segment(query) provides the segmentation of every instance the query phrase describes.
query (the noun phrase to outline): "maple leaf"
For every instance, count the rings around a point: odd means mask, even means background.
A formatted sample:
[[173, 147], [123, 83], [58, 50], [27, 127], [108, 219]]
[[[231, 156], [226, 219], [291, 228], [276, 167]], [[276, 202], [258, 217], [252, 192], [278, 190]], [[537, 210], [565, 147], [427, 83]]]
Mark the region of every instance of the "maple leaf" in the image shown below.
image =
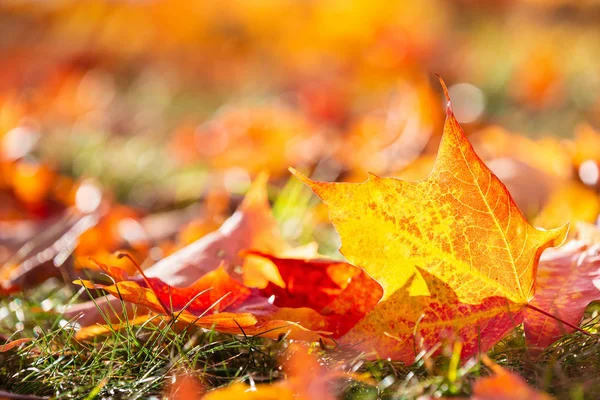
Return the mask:
[[[157, 278], [137, 277], [130, 278], [125, 271], [119, 268], [98, 264], [99, 268], [107, 272], [116, 282], [112, 285], [104, 285], [85, 280], [80, 280], [73, 282], [91, 289], [101, 289], [125, 301], [137, 304], [167, 317], [175, 318], [179, 321], [191, 323], [207, 328], [211, 328], [224, 332], [238, 333], [240, 328], [251, 327], [255, 325], [258, 320], [250, 313], [232, 313], [224, 312], [213, 314], [213, 312], [226, 308], [234, 303], [250, 296], [250, 291], [239, 283], [231, 278], [227, 272], [221, 267], [205, 275], [191, 286], [186, 288], [173, 288]], [[83, 328], [77, 332], [77, 339], [86, 339], [115, 330], [123, 328], [121, 324], [106, 326], [92, 326]], [[141, 324], [153, 318], [145, 314], [127, 323], [130, 325]]]
[[[383, 301], [390, 302], [390, 310], [402, 307], [395, 296], [399, 290], [406, 290], [406, 283], [415, 275], [408, 292], [412, 296], [429, 295], [428, 284], [418, 273], [418, 268], [448, 285], [457, 297], [450, 302], [478, 305], [497, 297], [516, 306], [509, 308], [515, 313], [530, 302], [535, 292], [535, 276], [539, 257], [545, 248], [559, 244], [564, 239], [568, 226], [546, 231], [537, 229], [529, 224], [512, 199], [506, 188], [478, 157], [452, 112], [449, 95], [442, 81], [447, 100], [447, 117], [437, 159], [430, 175], [422, 181], [411, 182], [371, 175], [367, 181], [359, 184], [315, 182], [290, 169], [298, 178], [310, 187], [328, 206], [330, 219], [342, 240], [341, 252], [351, 264], [363, 267], [384, 289]], [[399, 318], [396, 313], [381, 313], [382, 305], [373, 312], [378, 314], [367, 317], [385, 322]], [[451, 327], [455, 318], [465, 318], [461, 313], [441, 314], [440, 325]], [[394, 336], [399, 333], [393, 323], [389, 321], [390, 329], [387, 334]], [[388, 356], [380, 347], [380, 356]]]
[[480, 304], [475, 305], [460, 303], [456, 294], [447, 284], [421, 269], [420, 273], [427, 283], [430, 295], [410, 295], [410, 279], [403, 288], [393, 293], [391, 297], [380, 303], [337, 342], [366, 352], [375, 351], [381, 357], [388, 357], [408, 364], [412, 363], [421, 350], [428, 350], [446, 339], [452, 340], [456, 334], [462, 341], [462, 358], [481, 352], [485, 352], [523, 321], [523, 312], [519, 306], [499, 296], [484, 299]]
[[595, 226], [586, 224], [577, 224], [578, 237], [557, 249], [550, 249], [541, 256], [537, 277], [538, 290], [530, 305], [547, 312], [568, 324], [563, 323], [532, 309], [526, 309], [524, 317], [524, 328], [529, 351], [535, 353], [544, 349], [565, 334], [575, 332], [574, 325], [578, 325], [588, 304], [600, 298], [600, 245], [598, 241], [598, 230]]
[[281, 286], [271, 282], [260, 292], [265, 298], [273, 298], [273, 306], [280, 308], [272, 314], [272, 318], [294, 321], [308, 329], [331, 332], [332, 337], [337, 338], [346, 333], [377, 304], [383, 293], [381, 286], [361, 269], [346, 263], [333, 260], [321, 259], [308, 260], [291, 258], [282, 258], [250, 250], [246, 255], [251, 258], [258, 257], [270, 261], [275, 265], [281, 280]]
[[515, 373], [510, 372], [491, 361], [487, 356], [484, 356], [483, 361], [494, 373], [494, 375], [478, 379], [473, 386], [473, 394], [470, 399], [473, 400], [552, 400], [553, 398], [547, 394], [534, 389], [528, 386], [526, 381], [520, 376]]
[[[345, 263], [331, 260], [280, 259], [274, 256], [250, 251], [248, 257], [261, 258], [274, 264], [282, 287], [272, 283], [262, 289], [248, 288], [231, 277], [222, 265], [218, 268], [206, 274], [191, 286], [182, 288], [171, 286], [157, 278], [131, 277], [123, 269], [98, 263], [98, 268], [103, 270], [116, 281], [113, 285], [107, 285], [81, 280], [74, 282], [91, 289], [103, 290], [124, 301], [134, 303], [160, 314], [205, 327], [209, 326], [217, 331], [277, 338], [282, 332], [293, 338], [314, 341], [320, 339], [327, 340], [330, 336], [338, 337], [345, 333], [373, 307], [381, 297], [382, 288], [361, 269]], [[84, 327], [77, 334], [77, 339], [86, 339], [123, 328], [126, 324]], [[152, 315], [145, 315], [128, 322], [129, 325], [142, 324], [156, 317]]]

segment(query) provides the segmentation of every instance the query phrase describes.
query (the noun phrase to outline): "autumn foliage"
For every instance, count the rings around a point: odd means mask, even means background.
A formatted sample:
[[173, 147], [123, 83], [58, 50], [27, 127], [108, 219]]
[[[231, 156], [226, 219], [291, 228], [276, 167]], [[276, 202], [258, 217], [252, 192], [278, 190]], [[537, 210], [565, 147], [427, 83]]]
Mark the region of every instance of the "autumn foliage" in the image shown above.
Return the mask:
[[[224, 332], [254, 334], [276, 338], [284, 332], [289, 338], [308, 340], [336, 340], [339, 344], [359, 349], [380, 357], [390, 357], [410, 364], [421, 349], [426, 351], [448, 338], [462, 342], [462, 357], [466, 358], [487, 350], [524, 321], [527, 340], [537, 346], [550, 344], [556, 339], [560, 324], [577, 322], [597, 291], [592, 286], [589, 296], [568, 297], [554, 282], [562, 282], [579, 290], [589, 281], [586, 269], [570, 270], [567, 263], [552, 260], [540, 265], [539, 260], [544, 248], [562, 243], [568, 226], [551, 230], [539, 230], [529, 224], [512, 199], [507, 189], [478, 157], [455, 118], [448, 96], [447, 119], [437, 159], [432, 171], [425, 180], [414, 182], [379, 178], [373, 174], [365, 184], [318, 183], [292, 171], [321, 197], [329, 209], [329, 217], [343, 240], [341, 251], [351, 264], [326, 259], [284, 257], [291, 249], [278, 235], [264, 195], [265, 176], [259, 177], [237, 212], [223, 225], [227, 227], [180, 249], [136, 277], [121, 268], [95, 263], [114, 280], [111, 285], [74, 281], [90, 289], [100, 289], [126, 301], [171, 318]], [[77, 337], [84, 339], [102, 332], [94, 326], [79, 331]], [[564, 321], [556, 313], [562, 310], [570, 310]], [[538, 308], [554, 307], [546, 316]], [[578, 260], [586, 247], [576, 247]], [[542, 283], [536, 296], [538, 274]], [[584, 274], [582, 283], [577, 284], [579, 274]], [[234, 265], [242, 265], [241, 271], [233, 270]], [[549, 322], [553, 310], [557, 318]], [[190, 284], [190, 277], [199, 277]]]
[[[570, 6], [562, 1], [509, 0], [501, 1], [277, 1], [221, 2], [84, 0], [55, 2], [18, 1], [0, 5], [0, 22], [6, 30], [0, 49], [0, 362], [49, 352], [58, 357], [62, 342], [87, 352], [135, 330], [133, 343], [143, 343], [145, 330], [191, 339], [160, 373], [169, 380], [160, 390], [166, 398], [333, 399], [348, 381], [377, 387], [378, 395], [414, 373], [399, 373], [396, 367], [429, 372], [443, 364], [444, 376], [426, 382], [436, 390], [413, 392], [409, 396], [469, 396], [474, 400], [551, 398], [528, 384], [527, 378], [543, 376], [536, 370], [511, 372], [512, 343], [521, 344], [520, 361], [560, 360], [571, 337], [583, 337], [588, 343], [598, 343], [598, 311], [593, 302], [600, 301], [600, 133], [597, 129], [600, 112], [595, 1]], [[230, 385], [214, 389], [223, 378], [210, 376], [184, 353], [199, 335], [215, 334], [248, 344], [251, 354], [260, 340], [283, 351], [273, 361], [278, 375], [255, 378], [243, 368], [228, 377]], [[465, 386], [457, 383], [463, 368], [479, 375]], [[113, 370], [93, 387], [91, 398], [104, 390]], [[0, 372], [0, 385], [25, 376]], [[20, 311], [24, 304], [34, 310], [29, 316]], [[48, 327], [37, 318], [52, 319]]]

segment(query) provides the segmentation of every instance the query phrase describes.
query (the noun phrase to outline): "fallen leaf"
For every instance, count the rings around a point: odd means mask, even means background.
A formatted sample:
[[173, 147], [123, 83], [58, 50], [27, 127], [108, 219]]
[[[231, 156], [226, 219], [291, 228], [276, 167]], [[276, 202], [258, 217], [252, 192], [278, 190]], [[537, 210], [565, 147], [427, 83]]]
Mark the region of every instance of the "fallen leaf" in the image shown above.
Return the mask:
[[332, 337], [338, 338], [347, 332], [377, 304], [383, 293], [381, 286], [361, 269], [346, 263], [328, 259], [309, 259], [281, 258], [254, 251], [245, 253], [251, 258], [257, 257], [270, 261], [276, 268], [281, 278], [282, 287], [272, 282], [259, 292], [266, 298], [272, 298], [273, 305], [279, 308], [271, 317], [277, 319], [294, 321], [308, 329], [332, 332]]
[[29, 342], [33, 340], [32, 338], [19, 338], [21, 339], [16, 339], [12, 341], [10, 341], [4, 344], [0, 345], [0, 353], [9, 351], [10, 350], [21, 345], [21, 344]]
[[[590, 229], [598, 233], [596, 226], [578, 224], [578, 237], [557, 249], [550, 249], [543, 254], [540, 260], [537, 277], [538, 289], [536, 295], [530, 304], [572, 325], [578, 326], [587, 306], [593, 301], [600, 299], [600, 242], [595, 238], [586, 235], [585, 230]], [[556, 341], [565, 334], [572, 333], [575, 329], [543, 314], [531, 309], [526, 309], [524, 319], [524, 328], [529, 352], [537, 353]]]
[[[547, 231], [539, 230], [530, 225], [515, 204], [505, 187], [477, 156], [453, 114], [447, 90], [447, 117], [437, 159], [431, 174], [422, 181], [410, 182], [372, 175], [362, 184], [314, 182], [292, 169], [293, 173], [316, 193], [329, 208], [329, 216], [342, 240], [341, 252], [351, 264], [363, 267], [384, 289], [383, 301], [402, 309], [395, 296], [399, 290], [406, 291], [406, 285], [413, 276], [409, 290], [411, 296], [429, 296], [428, 283], [417, 273], [419, 269], [440, 280], [454, 291], [457, 301], [464, 304], [479, 305], [491, 298], [502, 298], [516, 307], [510, 307], [513, 313], [528, 304], [535, 294], [535, 278], [539, 257], [544, 249], [561, 243], [566, 234], [567, 226]], [[381, 313], [370, 317], [390, 326], [387, 335], [400, 336], [405, 333], [392, 323], [399, 317], [395, 312]], [[388, 351], [379, 346], [379, 357], [388, 357]], [[441, 314], [442, 320], [452, 320], [456, 316]], [[490, 316], [504, 310], [491, 307]], [[404, 342], [403, 346], [412, 347], [411, 342]], [[396, 347], [392, 354], [402, 354]], [[465, 337], [464, 341], [471, 342], [473, 337]], [[385, 341], [385, 336], [379, 335], [379, 340]]]
[[432, 275], [422, 270], [420, 273], [427, 283], [430, 295], [411, 295], [410, 290], [411, 280], [407, 281], [404, 288], [398, 290], [389, 298], [381, 302], [337, 342], [365, 352], [375, 352], [378, 358], [389, 358], [409, 364], [413, 363], [419, 353], [423, 350], [427, 351], [445, 340], [454, 340], [456, 335], [463, 342], [461, 355], [463, 359], [481, 352], [485, 352], [523, 321], [523, 312], [520, 305], [512, 303], [503, 297], [494, 297], [485, 299], [479, 304], [473, 305], [460, 302], [455, 292], [446, 284]]
[[[168, 285], [159, 279], [140, 277], [129, 278], [126, 271], [120, 269], [99, 264], [99, 268], [107, 272], [116, 282], [111, 285], [104, 285], [85, 280], [80, 280], [73, 282], [91, 289], [98, 289], [103, 290], [127, 302], [140, 305], [156, 313], [162, 314], [164, 318], [174, 318], [178, 321], [185, 322], [208, 328], [213, 328], [223, 332], [240, 333], [240, 329], [252, 327], [257, 323], [257, 319], [250, 313], [235, 313], [217, 312], [225, 309], [233, 304], [247, 299], [251, 294], [250, 290], [234, 280], [220, 267], [204, 276], [188, 288], [175, 288]], [[128, 324], [133, 325], [142, 324], [153, 317], [147, 315], [138, 317], [134, 321], [102, 327], [92, 326], [80, 329], [75, 337], [83, 340], [115, 330], [121, 329]]]
[[171, 400], [187, 400], [200, 399], [204, 391], [203, 386], [200, 381], [189, 373], [185, 374], [179, 374], [173, 378], [166, 399]]
[[545, 393], [539, 391], [528, 386], [526, 381], [520, 376], [501, 367], [484, 356], [484, 362], [495, 374], [491, 376], [478, 379], [473, 386], [473, 394], [470, 400], [552, 400], [552, 397]]
[[[294, 339], [313, 341], [321, 339], [327, 340], [331, 336], [338, 337], [347, 331], [377, 303], [382, 293], [380, 286], [357, 267], [331, 260], [310, 260], [280, 259], [254, 252], [253, 257], [260, 257], [273, 261], [280, 270], [284, 288], [271, 284], [264, 289], [248, 288], [230, 277], [222, 266], [208, 273], [192, 285], [184, 288], [170, 286], [157, 278], [129, 277], [125, 270], [100, 264], [97, 266], [114, 279], [115, 283], [111, 285], [100, 284], [85, 280], [74, 281], [90, 289], [103, 290], [122, 300], [142, 306], [165, 317], [206, 327], [222, 332], [277, 338], [283, 333]], [[132, 325], [142, 324], [154, 316], [139, 316], [133, 321], [111, 325], [83, 327], [77, 334], [78, 339], [87, 339]], [[303, 272], [294, 268], [305, 265]]]
[[230, 277], [222, 265], [205, 275], [190, 286], [181, 288], [171, 286], [157, 278], [146, 278], [139, 276], [129, 277], [127, 272], [117, 267], [113, 267], [98, 263], [98, 268], [103, 270], [116, 281], [113, 285], [104, 285], [85, 280], [74, 281], [90, 289], [100, 289], [126, 301], [138, 304], [157, 312], [175, 313], [184, 309], [189, 312], [199, 314], [203, 313], [210, 309], [217, 311], [225, 309], [232, 305], [243, 301], [251, 296], [251, 290]]

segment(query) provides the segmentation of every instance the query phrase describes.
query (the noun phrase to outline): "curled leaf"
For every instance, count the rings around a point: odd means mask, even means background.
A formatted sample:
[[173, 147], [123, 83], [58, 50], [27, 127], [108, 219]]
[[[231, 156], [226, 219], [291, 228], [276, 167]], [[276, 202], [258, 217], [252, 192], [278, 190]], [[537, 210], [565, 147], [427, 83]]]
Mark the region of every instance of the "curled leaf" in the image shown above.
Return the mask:
[[254, 251], [246, 253], [251, 258], [257, 257], [269, 261], [275, 265], [281, 278], [281, 286], [271, 283], [265, 288], [260, 290], [262, 295], [273, 300], [273, 305], [280, 308], [273, 314], [280, 319], [292, 320], [309, 329], [329, 331], [334, 338], [340, 337], [350, 329], [374, 307], [380, 299], [383, 293], [380, 285], [366, 274], [363, 270], [346, 263], [332, 260], [320, 259], [313, 259], [309, 260], [290, 258], [281, 258]]

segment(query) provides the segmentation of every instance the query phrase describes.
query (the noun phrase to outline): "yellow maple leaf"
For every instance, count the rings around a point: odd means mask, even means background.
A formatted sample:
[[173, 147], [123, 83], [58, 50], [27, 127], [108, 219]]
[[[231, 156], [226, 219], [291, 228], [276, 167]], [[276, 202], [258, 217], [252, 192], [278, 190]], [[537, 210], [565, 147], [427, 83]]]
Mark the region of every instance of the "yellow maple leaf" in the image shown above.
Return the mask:
[[[366, 182], [357, 184], [314, 182], [291, 168], [293, 173], [316, 193], [329, 208], [329, 216], [342, 240], [341, 253], [353, 264], [362, 267], [384, 287], [384, 300], [401, 288], [416, 271], [415, 267], [425, 270], [452, 287], [461, 302], [476, 304], [489, 297], [500, 296], [518, 304], [527, 304], [534, 294], [534, 280], [538, 259], [544, 249], [562, 243], [569, 225], [550, 230], [539, 230], [529, 224], [510, 196], [506, 188], [478, 157], [454, 116], [448, 96], [447, 118], [437, 160], [430, 175], [424, 180], [411, 182], [390, 178], [381, 178], [371, 174]], [[425, 286], [420, 287], [411, 293], [424, 294]]]
[[365, 351], [374, 350], [381, 356], [411, 362], [417, 354], [411, 339], [420, 339], [422, 347], [429, 348], [453, 332], [465, 343], [461, 356], [466, 357], [489, 348], [522, 320], [522, 311], [534, 296], [536, 269], [543, 249], [562, 243], [569, 225], [550, 230], [539, 230], [529, 224], [512, 199], [506, 188], [478, 157], [454, 116], [447, 90], [442, 82], [448, 102], [446, 122], [438, 156], [430, 175], [422, 181], [411, 182], [371, 175], [367, 181], [359, 184], [314, 182], [292, 169], [295, 175], [311, 188], [328, 206], [330, 218], [342, 240], [341, 253], [353, 264], [363, 268], [385, 288], [382, 301], [340, 341], [346, 344], [356, 344]]

